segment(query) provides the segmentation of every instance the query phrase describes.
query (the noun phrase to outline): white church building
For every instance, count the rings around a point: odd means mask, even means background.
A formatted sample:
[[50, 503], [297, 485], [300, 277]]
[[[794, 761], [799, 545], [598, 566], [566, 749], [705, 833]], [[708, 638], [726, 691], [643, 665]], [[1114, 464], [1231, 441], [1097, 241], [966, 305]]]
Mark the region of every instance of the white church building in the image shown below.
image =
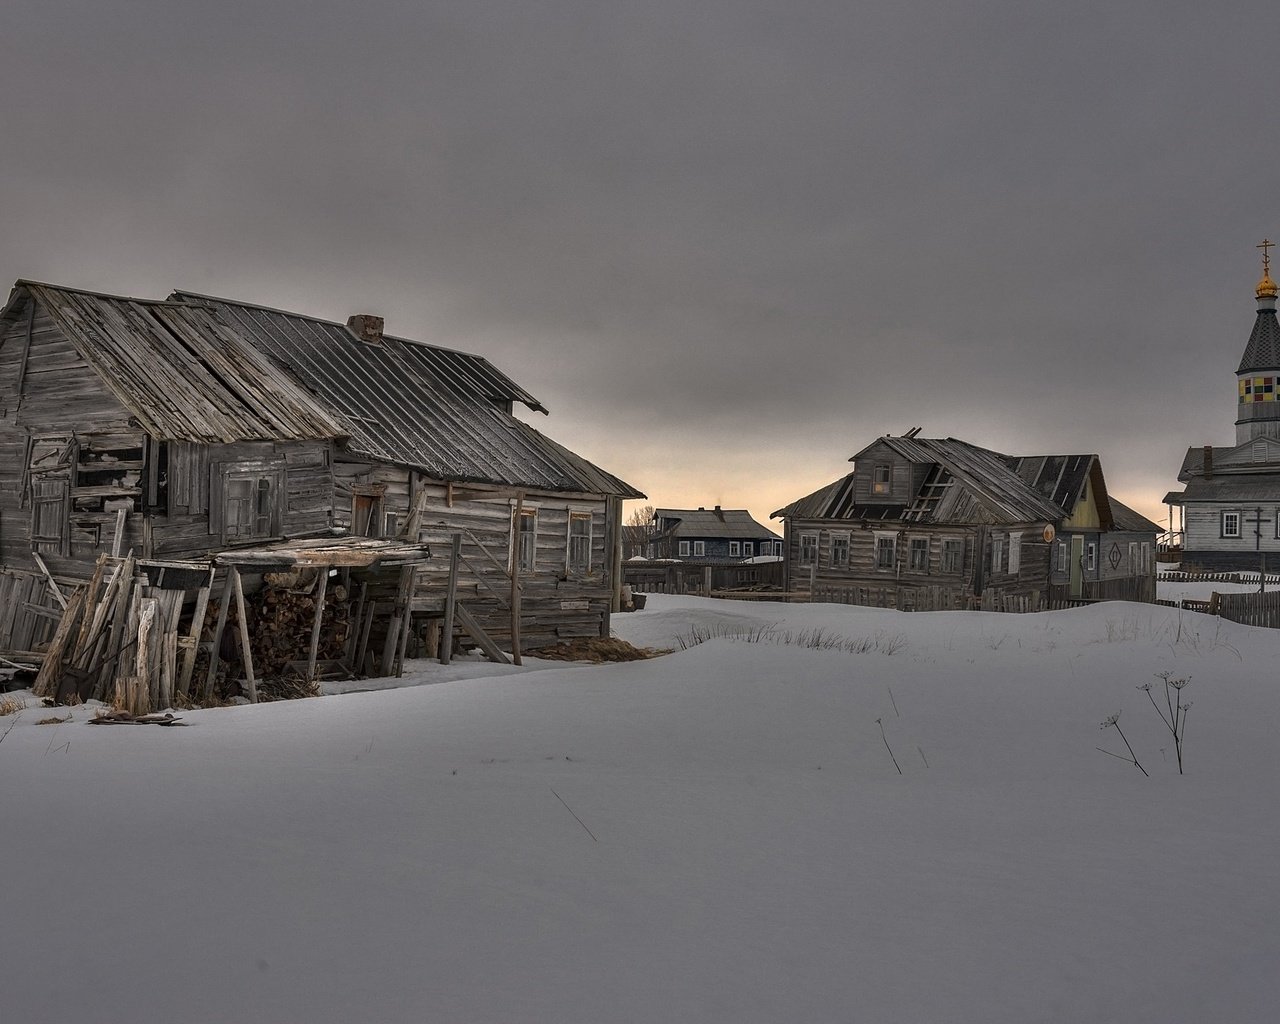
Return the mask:
[[1263, 240], [1263, 275], [1256, 288], [1257, 310], [1255, 322], [1236, 373], [1239, 380], [1235, 446], [1202, 446], [1188, 449], [1178, 476], [1185, 489], [1166, 494], [1165, 503], [1181, 512], [1183, 569], [1220, 570], [1257, 570], [1265, 564], [1270, 571], [1280, 570], [1280, 326], [1276, 313], [1278, 287], [1269, 274], [1269, 250], [1275, 243]]

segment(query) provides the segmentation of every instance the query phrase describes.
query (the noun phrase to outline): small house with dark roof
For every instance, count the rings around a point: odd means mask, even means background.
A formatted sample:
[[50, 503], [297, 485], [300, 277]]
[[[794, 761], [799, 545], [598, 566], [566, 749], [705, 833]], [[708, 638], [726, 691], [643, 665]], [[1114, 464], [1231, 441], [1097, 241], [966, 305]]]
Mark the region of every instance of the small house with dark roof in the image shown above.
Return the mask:
[[[1184, 489], [1167, 494], [1164, 500], [1170, 507], [1170, 531], [1175, 549], [1181, 547], [1182, 568], [1205, 571], [1280, 569], [1280, 325], [1276, 316], [1277, 286], [1269, 275], [1269, 248], [1275, 243], [1264, 242], [1263, 274], [1255, 289], [1257, 307], [1254, 324], [1237, 368], [1236, 432], [1234, 445], [1199, 445], [1188, 448], [1177, 476]], [[1175, 530], [1174, 509], [1179, 512], [1179, 528]]]
[[773, 513], [785, 523], [785, 590], [811, 594], [812, 599], [904, 609], [1001, 608], [1038, 609], [1058, 601], [1097, 599], [1155, 600], [1154, 547], [1157, 526], [1109, 496], [1097, 455], [1008, 456], [955, 439], [922, 439], [914, 433], [881, 437], [852, 457], [853, 472]]
[[712, 508], [684, 509], [659, 508], [653, 511], [653, 533], [649, 539], [650, 557], [668, 557], [688, 561], [722, 562], [771, 555], [782, 556], [782, 539], [776, 533], [753, 519], [747, 509], [723, 509], [717, 505]]
[[546, 407], [485, 358], [386, 334], [381, 317], [357, 314], [344, 324], [222, 298], [177, 291], [164, 300], [130, 298], [19, 280], [0, 314], [0, 649], [31, 648], [48, 636], [57, 612], [44, 608], [93, 575], [102, 555], [131, 553], [151, 564], [248, 561], [246, 550], [343, 537], [403, 542], [421, 555], [408, 586], [391, 588], [375, 611], [378, 581], [372, 578], [365, 608], [372, 652], [392, 624], [439, 617], [448, 588], [468, 605], [468, 618], [493, 636], [536, 646], [574, 637], [606, 635], [619, 593], [621, 501], [643, 494], [512, 415], [516, 403], [545, 415]]

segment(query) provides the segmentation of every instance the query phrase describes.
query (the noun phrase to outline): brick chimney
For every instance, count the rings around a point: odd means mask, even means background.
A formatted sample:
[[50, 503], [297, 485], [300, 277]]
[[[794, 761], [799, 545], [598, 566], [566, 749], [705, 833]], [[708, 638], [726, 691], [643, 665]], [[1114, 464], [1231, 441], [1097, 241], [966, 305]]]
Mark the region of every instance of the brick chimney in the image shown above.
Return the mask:
[[358, 340], [371, 345], [380, 345], [383, 337], [384, 321], [383, 317], [370, 314], [358, 314], [348, 317], [347, 328]]
[[1213, 445], [1205, 445], [1203, 448], [1203, 475], [1206, 479], [1213, 476]]

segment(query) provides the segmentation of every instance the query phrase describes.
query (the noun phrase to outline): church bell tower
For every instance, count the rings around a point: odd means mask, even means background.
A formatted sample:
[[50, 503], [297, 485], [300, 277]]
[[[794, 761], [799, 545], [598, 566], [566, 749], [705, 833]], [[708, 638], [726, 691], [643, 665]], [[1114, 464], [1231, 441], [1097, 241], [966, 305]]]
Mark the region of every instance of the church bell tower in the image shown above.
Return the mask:
[[1257, 247], [1263, 249], [1263, 275], [1256, 288], [1257, 312], [1254, 326], [1237, 371], [1238, 383], [1238, 416], [1236, 422], [1236, 444], [1240, 445], [1258, 437], [1280, 438], [1280, 324], [1277, 320], [1276, 307], [1278, 289], [1269, 272], [1269, 249], [1276, 244], [1266, 239]]

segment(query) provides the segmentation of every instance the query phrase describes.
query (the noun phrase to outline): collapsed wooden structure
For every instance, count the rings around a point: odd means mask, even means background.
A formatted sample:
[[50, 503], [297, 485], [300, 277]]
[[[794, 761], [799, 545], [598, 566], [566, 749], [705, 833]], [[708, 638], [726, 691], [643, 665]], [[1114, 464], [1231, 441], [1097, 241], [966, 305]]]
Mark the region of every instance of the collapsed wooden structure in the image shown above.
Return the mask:
[[[94, 620], [117, 620], [102, 604], [118, 568], [113, 601], [130, 592], [122, 631], [136, 608], [138, 626], [185, 654], [206, 628], [199, 603], [238, 624], [273, 593], [273, 612], [298, 618], [326, 603], [350, 618], [342, 637], [297, 640], [282, 664], [304, 661], [308, 679], [334, 660], [356, 673], [390, 669], [386, 648], [452, 644], [453, 632], [441, 632], [450, 592], [460, 605], [449, 618], [497, 649], [606, 634], [620, 588], [621, 501], [641, 493], [535, 430], [512, 414], [516, 402], [543, 414], [543, 405], [481, 357], [385, 335], [378, 317], [358, 314], [341, 323], [190, 293], [143, 301], [20, 280], [0, 316], [0, 650], [34, 651], [62, 643], [58, 661], [86, 673], [96, 664], [94, 692], [117, 685]], [[201, 692], [180, 658], [147, 651], [157, 699]], [[305, 607], [298, 586], [272, 585], [279, 575], [297, 574], [321, 594]], [[66, 625], [72, 597], [84, 586], [78, 626]], [[255, 630], [284, 620], [258, 614]], [[370, 543], [387, 545], [374, 559]]]

